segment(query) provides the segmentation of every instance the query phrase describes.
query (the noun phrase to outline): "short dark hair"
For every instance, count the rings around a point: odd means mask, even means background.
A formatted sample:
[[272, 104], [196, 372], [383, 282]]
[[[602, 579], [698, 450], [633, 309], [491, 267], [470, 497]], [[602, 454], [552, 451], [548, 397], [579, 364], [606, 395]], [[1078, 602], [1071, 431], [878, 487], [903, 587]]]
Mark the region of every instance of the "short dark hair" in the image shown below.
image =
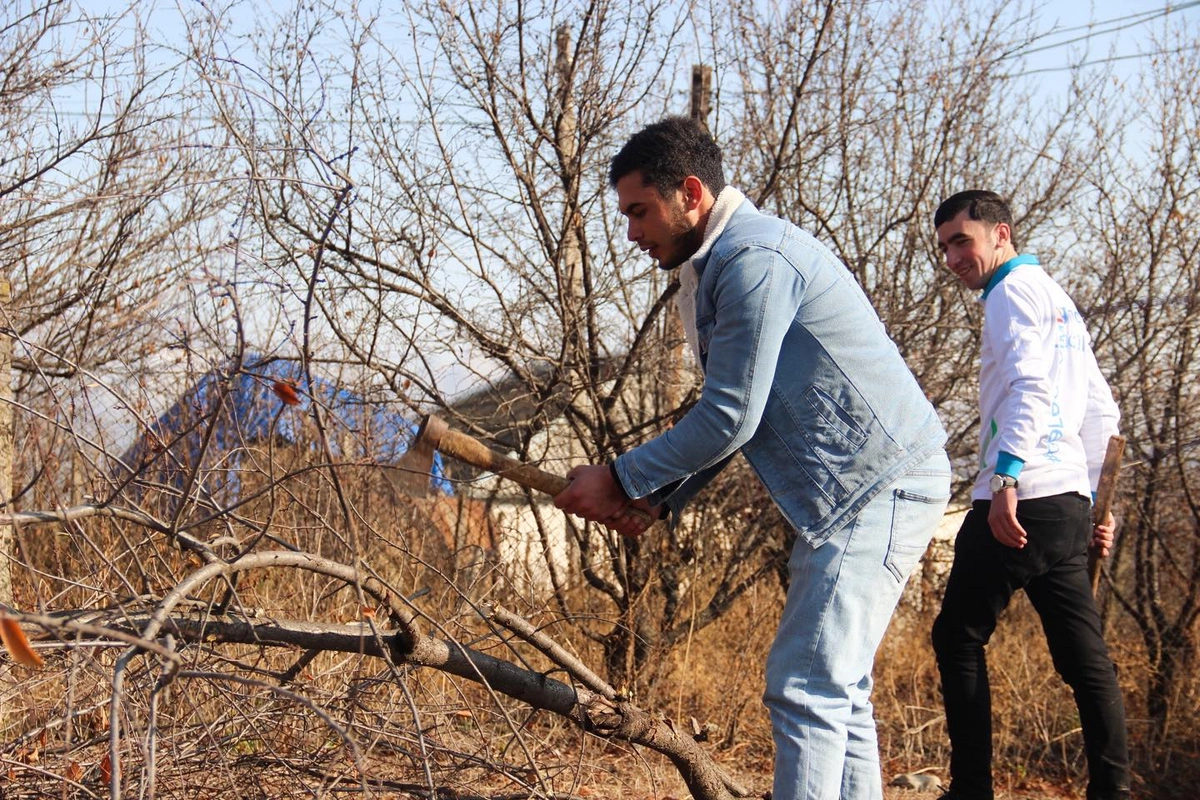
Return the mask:
[[1013, 244], [1016, 248], [1016, 239], [1010, 203], [1005, 198], [995, 192], [984, 190], [965, 190], [957, 193], [944, 200], [939, 206], [934, 215], [934, 224], [936, 228], [956, 217], [965, 210], [969, 219], [993, 225], [1001, 223], [1008, 225], [1011, 232]]
[[690, 174], [696, 176], [715, 196], [727, 185], [722, 170], [720, 149], [706, 129], [697, 122], [687, 117], [672, 116], [650, 125], [633, 135], [612, 160], [609, 172], [609, 184], [614, 188], [620, 179], [635, 171], [641, 171], [645, 185], [653, 185], [664, 195], [679, 187]]

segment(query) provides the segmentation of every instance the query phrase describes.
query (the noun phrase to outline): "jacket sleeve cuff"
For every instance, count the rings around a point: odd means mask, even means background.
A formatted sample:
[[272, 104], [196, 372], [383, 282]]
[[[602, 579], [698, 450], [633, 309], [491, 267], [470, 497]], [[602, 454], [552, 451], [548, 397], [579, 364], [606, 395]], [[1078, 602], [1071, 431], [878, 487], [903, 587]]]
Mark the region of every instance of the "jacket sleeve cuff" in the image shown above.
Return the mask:
[[642, 491], [639, 481], [639, 475], [630, 463], [631, 459], [630, 453], [626, 452], [609, 463], [610, 468], [616, 481], [628, 499], [644, 499], [652, 505], [663, 505], [667, 500], [684, 481], [682, 479], [665, 485], [656, 490], [647, 492]]
[[610, 461], [608, 464], [609, 470], [612, 478], [617, 487], [626, 500], [631, 499], [629, 492], [625, 488], [617, 469], [614, 461]]

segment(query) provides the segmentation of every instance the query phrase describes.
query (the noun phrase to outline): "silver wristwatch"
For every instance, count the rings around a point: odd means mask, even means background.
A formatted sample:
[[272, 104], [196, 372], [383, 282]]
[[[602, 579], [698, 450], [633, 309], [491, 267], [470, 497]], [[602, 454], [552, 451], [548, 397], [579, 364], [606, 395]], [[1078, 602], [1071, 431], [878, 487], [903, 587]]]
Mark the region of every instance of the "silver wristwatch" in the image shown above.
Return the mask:
[[1011, 476], [997, 473], [992, 475], [989, 484], [990, 492], [997, 493], [1009, 488], [1018, 488], [1018, 480]]

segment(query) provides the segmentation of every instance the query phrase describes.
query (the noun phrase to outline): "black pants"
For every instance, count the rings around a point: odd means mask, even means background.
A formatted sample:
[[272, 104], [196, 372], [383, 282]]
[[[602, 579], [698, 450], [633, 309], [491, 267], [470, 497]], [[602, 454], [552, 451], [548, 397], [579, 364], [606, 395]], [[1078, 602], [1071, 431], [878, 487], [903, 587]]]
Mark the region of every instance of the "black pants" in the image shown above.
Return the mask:
[[1029, 536], [1025, 548], [1018, 550], [996, 542], [988, 525], [989, 501], [975, 501], [957, 536], [954, 560], [940, 614], [934, 623], [932, 639], [940, 672], [951, 748], [951, 792], [965, 800], [993, 799], [990, 691], [984, 649], [996, 626], [997, 618], [1018, 589], [1024, 589], [1041, 619], [1055, 668], [1073, 691], [1080, 717], [1089, 771], [1088, 800], [1128, 797], [1129, 768], [1124, 706], [1114, 668], [1101, 634], [1100, 622], [1087, 575], [1087, 550], [1092, 528], [1089, 500], [1074, 493], [1019, 501], [1016, 517]]

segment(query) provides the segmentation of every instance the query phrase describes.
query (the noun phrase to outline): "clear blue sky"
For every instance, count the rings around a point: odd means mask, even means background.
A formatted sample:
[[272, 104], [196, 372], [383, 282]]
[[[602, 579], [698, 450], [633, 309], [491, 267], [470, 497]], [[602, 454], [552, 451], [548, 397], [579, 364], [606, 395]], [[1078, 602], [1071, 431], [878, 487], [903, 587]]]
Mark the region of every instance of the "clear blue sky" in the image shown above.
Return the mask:
[[[1194, 28], [1200, 28], [1200, 0], [1052, 0], [1029, 0], [1028, 5], [1041, 7], [1036, 16], [1044, 36], [1028, 53], [1028, 70], [1037, 76], [1038, 83], [1051, 91], [1066, 84], [1070, 65], [1109, 63], [1120, 77], [1134, 76], [1156, 48], [1155, 40], [1166, 28], [1185, 22]], [[151, 12], [149, 29], [153, 38], [183, 40], [178, 8], [191, 9], [195, 0], [177, 6], [175, 0], [153, 0], [140, 6], [141, 13]], [[82, 6], [92, 13], [117, 12], [128, 8], [128, 0], [89, 0]], [[263, 0], [234, 4], [229, 18], [237, 22], [240, 13], [248, 19], [262, 4]], [[984, 14], [995, 8], [994, 0], [973, 0]], [[265, 0], [265, 4], [283, 9], [291, 6], [293, 0]], [[936, 8], [940, 0], [930, 0], [930, 8]]]

